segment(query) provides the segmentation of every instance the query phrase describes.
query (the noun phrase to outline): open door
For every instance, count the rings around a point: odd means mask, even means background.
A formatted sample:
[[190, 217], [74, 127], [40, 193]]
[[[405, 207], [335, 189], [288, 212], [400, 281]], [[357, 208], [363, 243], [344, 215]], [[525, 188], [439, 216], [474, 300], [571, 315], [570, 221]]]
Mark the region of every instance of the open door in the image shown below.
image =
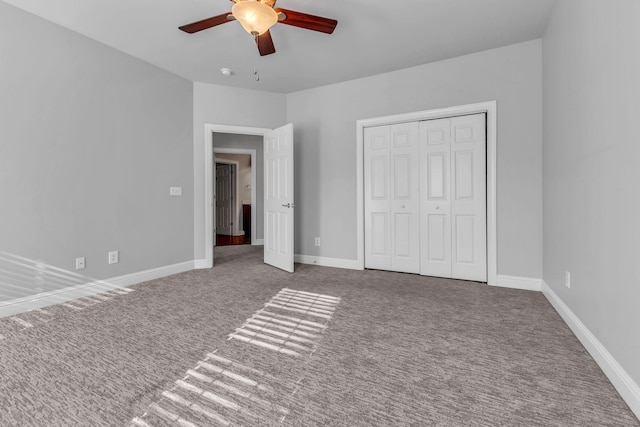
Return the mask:
[[294, 220], [293, 147], [293, 127], [291, 123], [277, 129], [267, 132], [264, 136], [264, 190], [265, 194], [264, 255], [264, 262], [288, 272], [294, 272]]

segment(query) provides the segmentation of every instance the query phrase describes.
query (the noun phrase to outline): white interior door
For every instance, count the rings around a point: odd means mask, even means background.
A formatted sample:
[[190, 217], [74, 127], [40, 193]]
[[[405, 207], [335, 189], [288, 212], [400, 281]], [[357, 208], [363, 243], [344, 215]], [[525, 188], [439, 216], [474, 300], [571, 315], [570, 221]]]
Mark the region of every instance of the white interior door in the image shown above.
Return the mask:
[[390, 137], [389, 126], [364, 128], [364, 153], [365, 235], [365, 267], [374, 269], [391, 270], [391, 246], [390, 209], [390, 162], [389, 141]]
[[484, 114], [473, 115], [456, 117], [451, 119], [451, 195], [452, 201], [451, 208], [452, 242], [452, 277], [487, 282], [486, 249], [486, 128]]
[[231, 235], [233, 226], [232, 222], [233, 194], [232, 165], [226, 164], [216, 164], [216, 234]]
[[294, 219], [293, 148], [293, 124], [289, 124], [264, 134], [264, 181], [265, 203], [264, 246], [264, 262], [286, 271], [294, 272]]
[[450, 159], [451, 143], [450, 132], [451, 124], [449, 118], [420, 122], [420, 177], [421, 217], [420, 229], [421, 241], [421, 274], [440, 277], [452, 277], [451, 236], [450, 170]]
[[419, 163], [418, 159], [419, 141], [418, 122], [387, 126], [373, 127], [365, 129], [365, 169], [365, 267], [413, 273], [420, 273], [419, 219], [420, 206], [419, 193]]
[[420, 165], [421, 177], [420, 186], [422, 208], [421, 213], [421, 274], [426, 275], [480, 281], [487, 281], [486, 252], [486, 130], [484, 113], [450, 118], [425, 121], [420, 123]]

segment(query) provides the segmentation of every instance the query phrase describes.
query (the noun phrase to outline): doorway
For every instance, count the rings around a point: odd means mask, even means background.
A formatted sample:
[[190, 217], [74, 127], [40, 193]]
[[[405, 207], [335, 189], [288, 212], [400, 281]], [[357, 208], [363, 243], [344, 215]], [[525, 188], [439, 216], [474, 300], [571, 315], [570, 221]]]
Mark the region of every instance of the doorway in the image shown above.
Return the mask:
[[[252, 244], [264, 245], [264, 262], [289, 272], [294, 272], [294, 228], [293, 209], [295, 205], [293, 198], [294, 191], [293, 166], [293, 125], [287, 124], [276, 129], [252, 128], [223, 125], [205, 124], [205, 135], [203, 147], [204, 157], [204, 190], [203, 194], [204, 246], [205, 259], [196, 261], [196, 268], [211, 268], [214, 264], [214, 190], [215, 186], [214, 145], [218, 151], [239, 149], [223, 147], [213, 142], [220, 136], [225, 135], [236, 140], [247, 137], [253, 140], [251, 146], [262, 153], [262, 158], [255, 162], [255, 175], [264, 178], [261, 183], [268, 192], [251, 200], [256, 202], [256, 231], [254, 235], [252, 226]], [[197, 247], [201, 242], [194, 236]], [[270, 206], [275, 204], [277, 209]], [[270, 256], [275, 253], [277, 257]]]
[[482, 113], [486, 113], [486, 271], [486, 280], [489, 285], [496, 285], [497, 279], [497, 220], [496, 213], [497, 205], [496, 190], [497, 132], [497, 104], [494, 100], [481, 103], [458, 106], [368, 119], [358, 120], [356, 144], [357, 161], [356, 165], [357, 171], [357, 260], [359, 268], [365, 269], [365, 188], [364, 181], [365, 159], [364, 151], [365, 129], [370, 127], [392, 125]]
[[250, 154], [230, 153], [221, 153], [213, 151], [215, 155], [216, 175], [215, 198], [215, 246], [221, 246], [251, 244], [252, 236], [252, 219], [255, 213], [252, 203], [253, 173], [253, 166]]
[[[240, 244], [262, 245], [263, 240], [258, 233], [261, 228], [257, 226], [260, 220], [258, 199], [262, 197], [262, 178], [257, 166], [258, 160], [258, 149], [227, 147], [233, 144], [225, 143], [226, 147], [213, 147], [211, 164], [213, 169], [212, 178], [212, 203], [216, 209], [211, 209], [211, 246], [220, 246]], [[217, 194], [222, 190], [218, 181], [218, 172], [226, 167], [236, 168], [233, 178], [234, 183], [229, 190], [232, 199], [228, 222], [233, 224], [225, 224], [225, 215], [223, 205], [227, 196], [223, 194]], [[220, 142], [227, 140], [221, 135], [217, 134], [212, 137]], [[259, 142], [263, 138], [255, 138]]]
[[[200, 193], [202, 202], [200, 209], [204, 231], [204, 235], [200, 228], [195, 228], [194, 238], [196, 251], [201, 250], [204, 254], [204, 258], [197, 260], [195, 264], [196, 268], [210, 268], [213, 266], [214, 250], [214, 228], [213, 216], [214, 208], [213, 204], [214, 166], [213, 158], [214, 148], [214, 135], [218, 133], [241, 135], [256, 135], [262, 137], [271, 129], [217, 124], [205, 124], [204, 129], [204, 139], [201, 147], [202, 157], [198, 156], [202, 162], [202, 178], [196, 178], [200, 179], [204, 178], [202, 182], [203, 191]], [[254, 201], [252, 194], [252, 205]], [[256, 242], [251, 244], [262, 244]]]

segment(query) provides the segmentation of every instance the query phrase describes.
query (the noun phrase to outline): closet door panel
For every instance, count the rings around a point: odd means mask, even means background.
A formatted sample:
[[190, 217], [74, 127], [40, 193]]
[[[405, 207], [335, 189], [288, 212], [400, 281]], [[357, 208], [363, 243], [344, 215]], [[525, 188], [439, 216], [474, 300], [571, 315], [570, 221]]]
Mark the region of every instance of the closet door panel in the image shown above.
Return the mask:
[[487, 281], [486, 254], [486, 145], [485, 114], [480, 114], [452, 118], [451, 123], [452, 145], [451, 143], [453, 196], [451, 214], [454, 219], [452, 223], [452, 277], [469, 280], [482, 281]]
[[448, 215], [431, 214], [427, 216], [427, 232], [430, 238], [426, 243], [427, 252], [422, 255], [430, 262], [435, 263], [443, 263], [450, 259], [449, 253], [450, 249], [447, 244], [447, 236], [449, 235], [450, 231]]
[[389, 129], [387, 125], [380, 127], [364, 128], [364, 156], [365, 210], [365, 268], [382, 269], [387, 270], [391, 269], [391, 253], [390, 192], [391, 174], [389, 146]]
[[418, 160], [419, 144], [419, 127], [417, 122], [389, 126], [390, 138], [390, 150], [392, 174], [390, 213], [393, 219], [391, 226], [391, 232], [392, 236], [391, 245], [392, 254], [391, 259], [392, 270], [410, 273], [419, 273], [420, 269], [419, 220], [420, 207], [419, 192], [419, 164]]
[[425, 275], [443, 277], [451, 277], [451, 228], [450, 173], [451, 129], [450, 119], [440, 119], [420, 122], [419, 126], [420, 132], [420, 194], [421, 202], [420, 225], [420, 274]]

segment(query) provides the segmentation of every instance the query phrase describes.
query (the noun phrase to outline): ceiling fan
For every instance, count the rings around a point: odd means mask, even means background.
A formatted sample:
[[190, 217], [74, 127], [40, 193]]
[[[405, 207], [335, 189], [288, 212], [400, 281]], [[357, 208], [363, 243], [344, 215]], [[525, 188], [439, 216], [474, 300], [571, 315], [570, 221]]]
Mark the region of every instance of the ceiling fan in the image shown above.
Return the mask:
[[182, 31], [192, 34], [234, 20], [238, 20], [246, 31], [253, 36], [256, 42], [260, 55], [263, 56], [275, 53], [275, 49], [269, 28], [278, 22], [297, 27], [330, 34], [334, 31], [337, 24], [336, 20], [280, 8], [274, 8], [276, 0], [231, 0], [234, 4], [230, 14], [226, 13], [178, 27]]

